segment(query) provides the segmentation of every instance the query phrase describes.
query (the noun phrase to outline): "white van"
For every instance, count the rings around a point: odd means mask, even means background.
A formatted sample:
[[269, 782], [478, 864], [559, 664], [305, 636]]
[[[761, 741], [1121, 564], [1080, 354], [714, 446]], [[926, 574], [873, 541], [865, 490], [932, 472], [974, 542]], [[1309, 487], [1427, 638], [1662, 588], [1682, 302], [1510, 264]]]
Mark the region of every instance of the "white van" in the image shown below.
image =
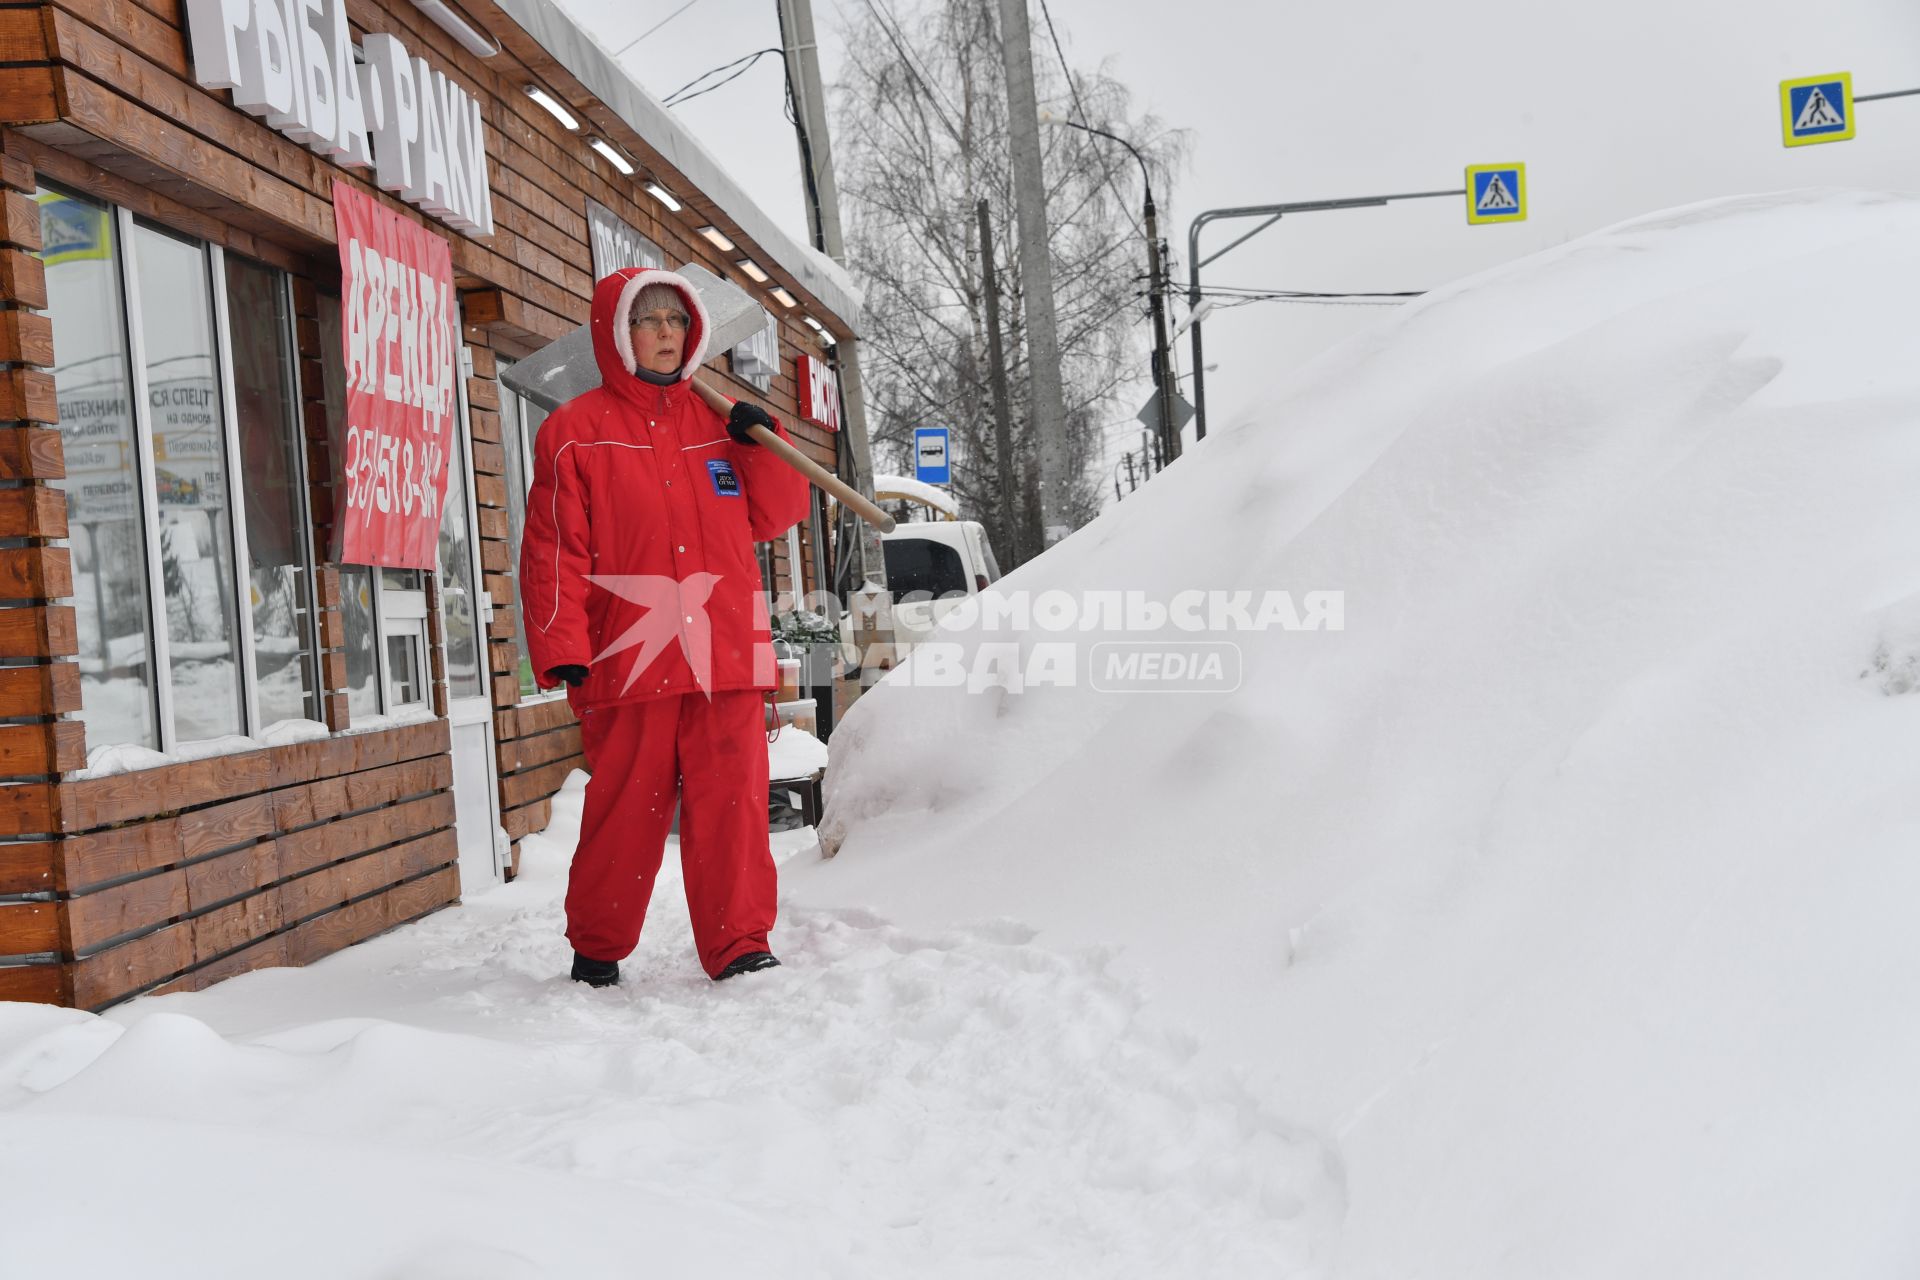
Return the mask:
[[978, 521], [940, 520], [902, 524], [881, 537], [897, 651], [902, 655], [930, 636], [940, 620], [962, 600], [984, 590], [1002, 575], [983, 527]]

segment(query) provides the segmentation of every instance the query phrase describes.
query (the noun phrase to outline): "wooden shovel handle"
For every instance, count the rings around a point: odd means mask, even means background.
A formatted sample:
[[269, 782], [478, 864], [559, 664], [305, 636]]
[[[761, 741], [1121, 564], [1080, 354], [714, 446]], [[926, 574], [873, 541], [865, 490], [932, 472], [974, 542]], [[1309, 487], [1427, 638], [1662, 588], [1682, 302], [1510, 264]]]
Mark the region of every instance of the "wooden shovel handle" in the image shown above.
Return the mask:
[[[748, 430], [760, 445], [767, 448], [816, 486], [824, 490], [884, 534], [896, 528], [896, 520], [772, 431], [756, 425]], [[730, 416], [734, 400], [708, 386], [696, 376], [690, 380], [694, 389], [711, 409], [724, 420]]]

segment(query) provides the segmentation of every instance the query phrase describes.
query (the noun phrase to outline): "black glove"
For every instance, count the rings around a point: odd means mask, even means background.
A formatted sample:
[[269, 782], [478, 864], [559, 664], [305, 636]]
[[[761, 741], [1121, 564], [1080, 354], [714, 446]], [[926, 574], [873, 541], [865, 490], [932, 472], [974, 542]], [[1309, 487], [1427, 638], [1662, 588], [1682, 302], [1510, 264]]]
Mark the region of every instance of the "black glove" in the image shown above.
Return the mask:
[[548, 670], [547, 675], [563, 681], [570, 687], [577, 687], [589, 676], [589, 668], [581, 665], [570, 664], [555, 667]]
[[750, 433], [749, 428], [757, 425], [772, 431], [775, 425], [771, 416], [757, 406], [743, 401], [738, 401], [733, 404], [726, 427], [729, 434], [737, 443], [752, 445], [759, 443]]

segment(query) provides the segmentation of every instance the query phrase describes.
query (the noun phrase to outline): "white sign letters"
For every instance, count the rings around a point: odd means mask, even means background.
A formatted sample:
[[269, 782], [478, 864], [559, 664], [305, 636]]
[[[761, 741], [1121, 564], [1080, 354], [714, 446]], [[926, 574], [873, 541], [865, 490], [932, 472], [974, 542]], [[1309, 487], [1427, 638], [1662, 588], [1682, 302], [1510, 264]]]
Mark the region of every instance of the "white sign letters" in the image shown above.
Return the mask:
[[186, 0], [197, 82], [208, 89], [232, 89], [234, 104], [339, 165], [372, 169], [379, 185], [457, 228], [481, 236], [493, 231], [483, 120], [478, 102], [424, 59], [413, 57], [396, 36], [369, 33], [362, 42], [364, 65], [357, 65], [344, 0]]

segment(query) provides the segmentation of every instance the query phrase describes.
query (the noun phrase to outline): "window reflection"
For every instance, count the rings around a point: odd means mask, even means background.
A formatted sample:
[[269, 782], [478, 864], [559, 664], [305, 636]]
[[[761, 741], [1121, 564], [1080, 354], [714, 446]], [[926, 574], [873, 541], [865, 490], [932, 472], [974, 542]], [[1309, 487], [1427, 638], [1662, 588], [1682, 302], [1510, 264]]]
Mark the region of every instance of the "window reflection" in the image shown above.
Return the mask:
[[230, 253], [225, 257], [234, 389], [243, 475], [257, 704], [262, 726], [286, 719], [319, 719], [309, 592], [310, 561], [298, 453], [300, 442], [295, 407], [287, 294], [278, 272]]
[[[380, 712], [373, 603], [372, 571], [366, 566], [342, 565], [341, 571], [343, 639], [349, 714], [354, 719], [373, 716]], [[335, 456], [345, 456], [343, 439], [346, 408], [345, 375], [342, 353], [341, 302], [337, 296], [322, 294], [317, 297], [321, 353], [322, 393]]]
[[516, 601], [503, 610], [512, 628], [512, 636], [518, 656], [520, 695], [526, 697], [539, 693], [525, 645], [517, 580], [518, 560], [524, 528], [526, 495], [532, 485], [532, 448], [539, 428], [546, 416], [546, 411], [506, 389], [503, 383], [500, 396], [501, 433], [507, 468], [510, 555], [516, 577]]
[[145, 525], [140, 498], [140, 472], [115, 219], [111, 209], [67, 194], [44, 190], [38, 192], [49, 313], [56, 338], [55, 384], [66, 465], [65, 478], [51, 482], [67, 492], [83, 709], [89, 745], [124, 744], [160, 747], [151, 661], [152, 645]]
[[424, 674], [422, 668], [422, 637], [409, 631], [387, 636], [387, 644], [391, 702], [396, 708], [406, 704], [423, 702], [425, 698]]
[[224, 425], [215, 358], [213, 319], [205, 248], [141, 224], [135, 231], [134, 256], [152, 428], [161, 567], [164, 582], [175, 739], [190, 741], [244, 732], [234, 581], [234, 561]]
[[441, 605], [443, 631], [446, 643], [446, 670], [450, 697], [462, 698], [481, 697], [486, 691], [481, 659], [484, 649], [477, 618], [471, 522], [469, 516], [464, 462], [457, 456], [447, 459], [448, 479], [437, 553], [442, 575]]
[[370, 570], [365, 566], [342, 565], [340, 569], [342, 596], [344, 648], [349, 714], [355, 718], [377, 715], [380, 708], [375, 649], [375, 629]]

